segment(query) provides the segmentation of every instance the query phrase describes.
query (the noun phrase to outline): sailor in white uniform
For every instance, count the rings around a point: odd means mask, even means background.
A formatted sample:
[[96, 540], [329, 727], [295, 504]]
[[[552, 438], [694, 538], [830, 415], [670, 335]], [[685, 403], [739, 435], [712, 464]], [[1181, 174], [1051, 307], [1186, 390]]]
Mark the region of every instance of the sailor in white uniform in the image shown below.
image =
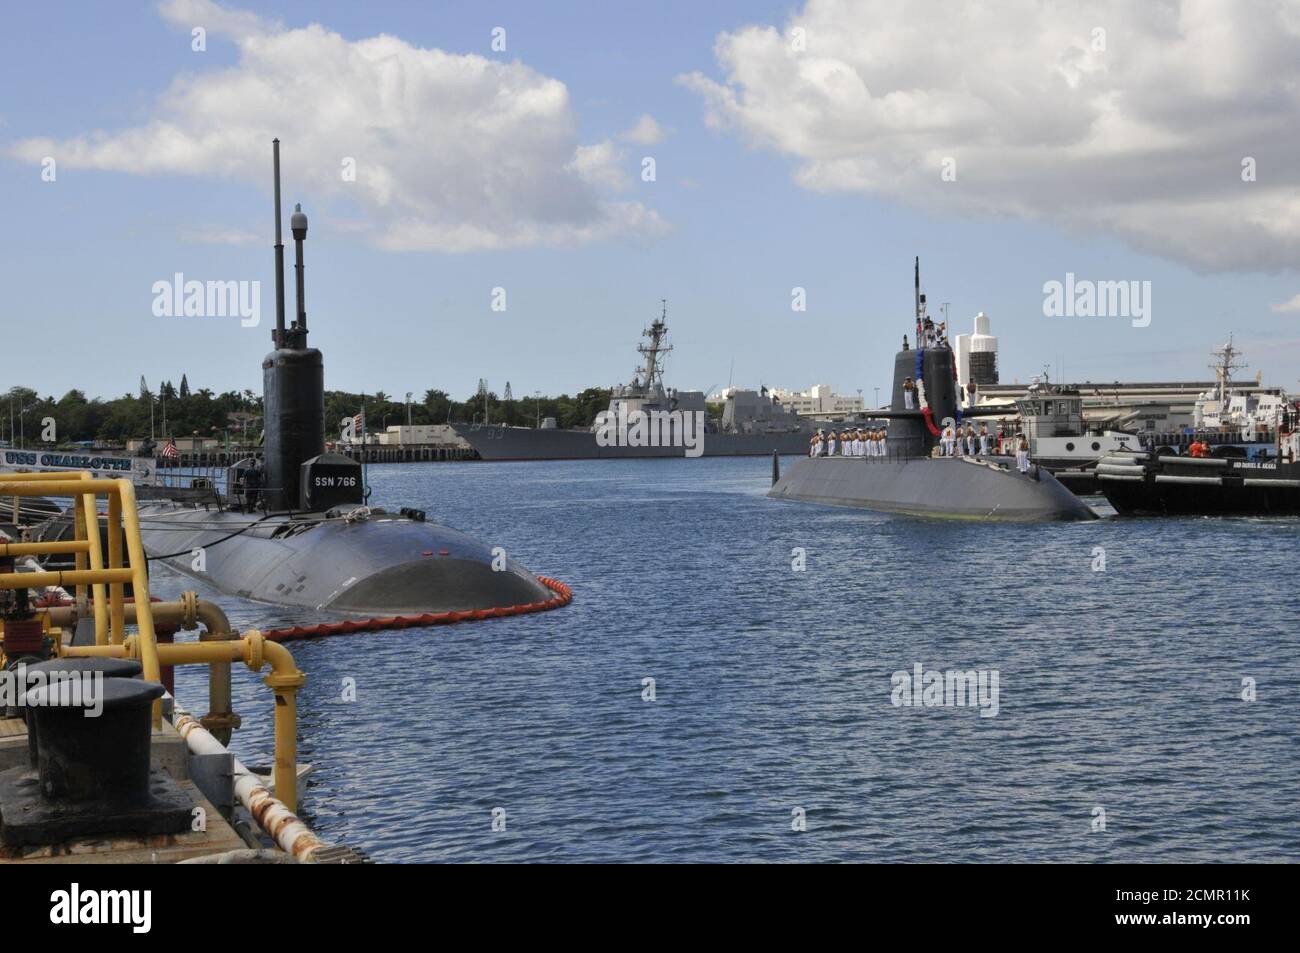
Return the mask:
[[1017, 451], [1016, 455], [1017, 469], [1022, 473], [1027, 473], [1030, 468], [1030, 450], [1028, 441], [1023, 434], [1019, 434], [1017, 438]]

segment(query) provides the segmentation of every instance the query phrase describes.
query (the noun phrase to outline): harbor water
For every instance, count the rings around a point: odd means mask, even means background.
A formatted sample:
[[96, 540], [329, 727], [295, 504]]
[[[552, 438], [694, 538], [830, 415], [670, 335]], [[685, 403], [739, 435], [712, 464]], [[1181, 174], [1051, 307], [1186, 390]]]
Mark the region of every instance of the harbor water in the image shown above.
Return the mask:
[[[772, 464], [762, 457], [371, 466], [372, 505], [414, 505], [574, 588], [574, 603], [553, 612], [470, 624], [348, 635], [289, 645], [309, 681], [299, 695], [300, 758], [315, 769], [300, 791], [302, 815], [326, 840], [361, 847], [379, 861], [1300, 861], [1300, 790], [1294, 782], [1300, 747], [1300, 674], [1295, 617], [1300, 569], [1300, 520], [1126, 520], [1024, 525], [921, 520], [766, 499]], [[916, 667], [997, 674], [997, 706], [901, 706], [891, 678]], [[235, 701], [246, 722], [231, 745], [250, 767], [271, 763], [270, 694], [257, 674], [235, 667]], [[234, 600], [155, 564], [153, 594], [170, 597], [189, 587], [224, 607], [241, 630], [305, 622], [302, 613]], [[178, 695], [192, 711], [206, 704], [206, 672], [194, 667], [177, 673]]]

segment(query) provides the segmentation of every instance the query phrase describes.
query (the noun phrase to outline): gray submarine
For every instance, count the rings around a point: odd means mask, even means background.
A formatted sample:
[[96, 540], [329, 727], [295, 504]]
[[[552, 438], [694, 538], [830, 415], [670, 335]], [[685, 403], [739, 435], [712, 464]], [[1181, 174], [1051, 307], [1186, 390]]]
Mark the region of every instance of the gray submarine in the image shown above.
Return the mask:
[[281, 227], [279, 139], [274, 140], [276, 326], [272, 332], [273, 350], [264, 358], [264, 462], [248, 458], [228, 467], [225, 496], [213, 488], [140, 488], [139, 517], [146, 555], [186, 575], [199, 578], [227, 594], [266, 603], [340, 613], [383, 615], [436, 613], [518, 606], [549, 601], [555, 594], [534, 575], [502, 553], [458, 531], [427, 520], [423, 511], [404, 507], [395, 512], [367, 505], [361, 465], [347, 456], [324, 452], [324, 377], [322, 352], [307, 345], [303, 250], [309, 223], [299, 207], [289, 222], [296, 248], [297, 319], [285, 327], [284, 256]]
[[[1006, 408], [960, 408], [957, 394], [954, 355], [949, 345], [923, 347], [920, 329], [926, 322], [925, 297], [920, 291], [919, 258], [914, 273], [918, 348], [905, 348], [896, 354], [890, 408], [867, 413], [871, 419], [890, 420], [887, 456], [821, 456], [797, 460], [781, 475], [774, 457], [774, 481], [768, 493], [771, 498], [856, 507], [913, 516], [1016, 522], [1096, 519], [1096, 514], [1046, 470], [1036, 466], [1021, 474], [1008, 457], [933, 457], [943, 426], [981, 417], [1006, 415]], [[910, 378], [918, 383], [919, 407], [908, 408], [903, 384]]]

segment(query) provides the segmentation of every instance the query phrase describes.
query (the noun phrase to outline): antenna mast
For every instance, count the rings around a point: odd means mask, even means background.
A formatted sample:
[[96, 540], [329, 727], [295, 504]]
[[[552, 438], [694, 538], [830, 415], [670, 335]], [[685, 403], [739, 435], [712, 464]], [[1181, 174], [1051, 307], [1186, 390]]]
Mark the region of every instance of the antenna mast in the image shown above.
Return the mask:
[[920, 347], [923, 339], [923, 330], [926, 317], [926, 296], [920, 291], [919, 264], [919, 255], [914, 259], [914, 287], [916, 334], [917, 347]]
[[1248, 368], [1248, 364], [1235, 362], [1233, 358], [1241, 356], [1241, 352], [1235, 349], [1233, 342], [1233, 336], [1231, 332], [1228, 342], [1211, 354], [1218, 359], [1215, 363], [1209, 366], [1216, 374], [1218, 389], [1219, 413], [1223, 414], [1233, 371]]
[[284, 279], [284, 248], [282, 240], [281, 210], [280, 161], [280, 140], [276, 137], [273, 141], [273, 163], [275, 218], [275, 277], [276, 299], [276, 325], [273, 335], [273, 343], [276, 349], [283, 347], [285, 332]]
[[642, 334], [651, 340], [650, 345], [638, 345], [638, 351], [646, 357], [644, 386], [648, 391], [658, 379], [662, 387], [662, 371], [659, 360], [659, 356], [672, 350], [672, 345], [663, 345], [661, 342], [667, 331], [666, 322], [666, 299], [661, 299], [662, 305], [661, 316]]

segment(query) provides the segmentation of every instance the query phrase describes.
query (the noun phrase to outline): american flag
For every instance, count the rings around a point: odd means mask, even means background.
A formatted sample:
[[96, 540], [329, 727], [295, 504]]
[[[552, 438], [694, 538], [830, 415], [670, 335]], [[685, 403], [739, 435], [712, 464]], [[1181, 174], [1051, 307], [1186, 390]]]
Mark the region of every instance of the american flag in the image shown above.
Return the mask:
[[355, 435], [360, 436], [364, 435], [365, 429], [365, 416], [364, 411], [354, 416], [353, 421], [353, 430]]
[[179, 451], [174, 442], [174, 438], [169, 438], [167, 444], [162, 448], [161, 455], [164, 457], [173, 458], [179, 456]]

